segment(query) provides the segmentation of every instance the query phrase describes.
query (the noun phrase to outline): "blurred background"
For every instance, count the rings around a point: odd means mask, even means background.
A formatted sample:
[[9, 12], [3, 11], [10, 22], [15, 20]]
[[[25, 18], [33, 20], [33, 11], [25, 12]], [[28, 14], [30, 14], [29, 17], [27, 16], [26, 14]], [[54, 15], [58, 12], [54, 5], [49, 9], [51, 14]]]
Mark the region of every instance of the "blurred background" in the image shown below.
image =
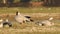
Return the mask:
[[47, 6], [60, 6], [60, 0], [0, 0], [0, 7], [8, 6], [9, 7], [34, 7]]

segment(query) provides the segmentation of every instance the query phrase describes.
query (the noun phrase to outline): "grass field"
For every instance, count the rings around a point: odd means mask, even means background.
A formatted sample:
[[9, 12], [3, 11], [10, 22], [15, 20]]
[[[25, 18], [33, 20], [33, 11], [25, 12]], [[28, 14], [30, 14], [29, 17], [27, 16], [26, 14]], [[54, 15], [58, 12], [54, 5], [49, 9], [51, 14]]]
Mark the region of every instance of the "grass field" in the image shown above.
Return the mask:
[[[8, 18], [11, 19], [13, 26], [10, 28], [9, 27], [0, 28], [0, 34], [60, 34], [60, 18], [59, 17], [60, 17], [59, 15], [60, 15], [60, 14], [59, 14], [58, 17], [56, 16], [55, 17], [59, 18], [59, 19], [56, 19], [54, 18], [54, 20], [51, 21], [54, 22], [55, 24], [54, 26], [51, 26], [51, 27], [46, 27], [46, 26], [39, 26], [34, 23], [34, 22], [31, 22], [31, 23], [29, 22], [29, 23], [25, 23], [25, 24], [19, 24], [18, 22], [14, 21], [13, 16]], [[31, 16], [33, 13], [60, 13], [60, 7], [48, 7], [46, 8], [46, 7], [40, 7], [40, 8], [22, 8], [22, 7], [10, 7], [10, 8], [7, 8], [7, 7], [2, 7], [0, 8], [0, 16], [1, 14], [8, 14], [8, 13], [10, 14], [12, 13], [15, 14], [15, 13], [18, 10], [20, 12], [24, 14], [24, 13], [32, 13]], [[41, 19], [44, 19], [44, 17], [41, 18], [39, 17], [39, 18], [38, 17], [33, 17], [33, 19], [35, 19], [36, 21]], [[5, 17], [6, 15], [4, 16], [2, 15], [3, 16], [3, 18], [7, 18]], [[39, 15], [37, 14], [37, 15]], [[36, 20], [36, 19], [38, 19]], [[42, 14], [41, 15], [42, 15]], [[52, 14], [51, 15], [52, 15]], [[45, 16], [46, 17], [46, 16]], [[48, 17], [48, 16], [47, 16]]]
[[1, 7], [0, 9], [0, 13], [15, 13], [17, 10], [22, 13], [60, 13], [60, 7], [45, 7], [33, 8], [28, 8], [16, 7], [11, 7], [9, 8], [5, 7]]

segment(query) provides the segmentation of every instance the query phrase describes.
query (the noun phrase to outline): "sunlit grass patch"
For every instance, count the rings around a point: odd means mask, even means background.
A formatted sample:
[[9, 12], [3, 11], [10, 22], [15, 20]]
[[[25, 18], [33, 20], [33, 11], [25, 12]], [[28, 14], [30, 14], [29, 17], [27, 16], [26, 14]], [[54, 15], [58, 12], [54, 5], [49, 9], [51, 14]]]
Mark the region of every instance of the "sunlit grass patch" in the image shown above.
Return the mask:
[[11, 8], [5, 7], [1, 7], [0, 9], [0, 13], [15, 13], [17, 10], [22, 13], [60, 13], [60, 7], [45, 7], [33, 8], [28, 8], [16, 7], [9, 7]]

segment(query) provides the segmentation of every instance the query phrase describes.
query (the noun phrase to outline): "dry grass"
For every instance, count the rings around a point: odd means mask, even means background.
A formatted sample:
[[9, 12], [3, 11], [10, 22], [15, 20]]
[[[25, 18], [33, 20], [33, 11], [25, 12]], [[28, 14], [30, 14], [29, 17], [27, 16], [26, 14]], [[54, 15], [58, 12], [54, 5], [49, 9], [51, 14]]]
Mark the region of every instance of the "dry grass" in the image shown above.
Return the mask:
[[[14, 25], [10, 28], [8, 27], [0, 28], [0, 34], [60, 34], [60, 7], [46, 7], [32, 8], [27, 8], [15, 7], [11, 7], [9, 8], [5, 7], [1, 7], [0, 10], [0, 18], [4, 19], [8, 18], [6, 17], [8, 13], [9, 15], [9, 19], [12, 23]], [[24, 24], [20, 24], [14, 20], [15, 13], [17, 10], [18, 8], [19, 12], [20, 12], [24, 15], [28, 15], [32, 17], [31, 19], [36, 20], [34, 21], [47, 19], [49, 18], [49, 16], [55, 17], [54, 18], [52, 21], [53, 23], [54, 21], [55, 25], [50, 27], [40, 26], [39, 26], [35, 24], [33, 23], [35, 22], [29, 22]], [[32, 13], [33, 13], [33, 14], [32, 15]]]
[[60, 7], [45, 7], [33, 8], [26, 8], [22, 7], [24, 8], [20, 7], [9, 7], [11, 8], [5, 7], [0, 7], [0, 11], [2, 11], [0, 13], [15, 13], [17, 10], [18, 8], [19, 12], [24, 13], [60, 13]]
[[[24, 24], [20, 24], [14, 20], [14, 16], [15, 16], [15, 14], [13, 14], [13, 16], [9, 14], [9, 18], [12, 23], [14, 25], [10, 28], [9, 27], [0, 28], [0, 34], [60, 34], [60, 20], [58, 18], [60, 18], [59, 14], [55, 14], [55, 16], [53, 16], [54, 14], [50, 14], [52, 16], [57, 19], [56, 20], [55, 19], [52, 22], [54, 22], [55, 24], [54, 26], [48, 27], [47, 26], [38, 26], [38, 25], [34, 24], [34, 22], [28, 22]], [[42, 20], [42, 19], [46, 19], [48, 17], [49, 18], [49, 16], [48, 16], [49, 14], [47, 13], [47, 17], [45, 13], [38, 13], [38, 14], [28, 14], [28, 15], [30, 15], [33, 19], [37, 21], [37, 20], [40, 20], [41, 19]], [[7, 14], [4, 14], [4, 16], [2, 16], [3, 14], [2, 15], [0, 15], [2, 18], [6, 18]], [[42, 16], [42, 14], [44, 14], [44, 16]], [[27, 14], [24, 14], [24, 15], [27, 15]], [[58, 18], [56, 18], [56, 15]], [[40, 16], [42, 16], [41, 18]], [[38, 15], [38, 18], [37, 15]], [[40, 14], [38, 15], [38, 14]], [[35, 15], [33, 16], [33, 15]], [[41, 15], [39, 16], [39, 15]]]

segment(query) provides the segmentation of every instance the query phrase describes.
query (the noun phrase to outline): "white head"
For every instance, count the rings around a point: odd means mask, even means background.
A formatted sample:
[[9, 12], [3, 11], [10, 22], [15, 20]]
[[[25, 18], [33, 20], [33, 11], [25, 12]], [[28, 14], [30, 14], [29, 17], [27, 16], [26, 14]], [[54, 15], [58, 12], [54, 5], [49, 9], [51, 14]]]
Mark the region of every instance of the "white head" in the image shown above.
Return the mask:
[[50, 17], [49, 20], [52, 20], [53, 18], [54, 17]]
[[21, 15], [17, 10], [16, 15]]

